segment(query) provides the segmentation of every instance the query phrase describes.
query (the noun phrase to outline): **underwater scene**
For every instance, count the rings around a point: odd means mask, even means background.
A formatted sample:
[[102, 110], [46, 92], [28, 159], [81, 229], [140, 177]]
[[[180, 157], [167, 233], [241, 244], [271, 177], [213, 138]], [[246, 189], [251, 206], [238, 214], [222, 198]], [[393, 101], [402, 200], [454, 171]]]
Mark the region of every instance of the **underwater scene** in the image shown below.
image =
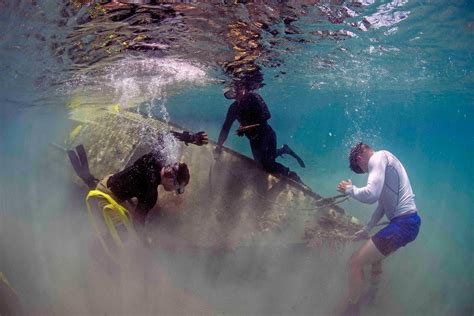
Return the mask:
[[474, 315], [474, 195], [471, 190], [474, 176], [474, 5], [472, 1], [408, 0], [202, 1], [107, 0], [0, 0], [0, 249], [0, 314], [53, 315], [125, 314], [130, 315]]

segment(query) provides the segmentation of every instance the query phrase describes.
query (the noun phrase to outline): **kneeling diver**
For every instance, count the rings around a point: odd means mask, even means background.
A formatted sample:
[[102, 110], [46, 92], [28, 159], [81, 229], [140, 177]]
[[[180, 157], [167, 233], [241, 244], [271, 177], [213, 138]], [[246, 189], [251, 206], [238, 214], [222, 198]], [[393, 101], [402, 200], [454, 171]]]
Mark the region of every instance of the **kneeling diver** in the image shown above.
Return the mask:
[[[117, 173], [109, 175], [100, 180], [96, 179], [90, 172], [86, 153], [83, 145], [76, 146], [76, 151], [68, 150], [67, 153], [72, 164], [77, 174], [91, 190], [97, 190], [99, 195], [104, 192], [106, 194], [99, 197], [99, 204], [102, 206], [111, 202], [108, 197], [122, 206], [126, 205], [132, 215], [134, 222], [144, 225], [147, 213], [154, 207], [158, 198], [157, 186], [162, 185], [166, 191], [175, 191], [179, 194], [184, 193], [185, 187], [189, 183], [190, 177], [188, 166], [184, 163], [165, 164], [165, 158], [164, 154], [158, 151], [152, 151], [137, 159], [132, 165]], [[208, 143], [208, 137], [206, 133], [202, 132], [194, 134], [187, 132], [171, 132], [176, 139], [185, 142], [185, 144], [191, 143], [200, 146]], [[128, 201], [135, 197], [138, 201], [134, 209], [129, 209], [133, 204]]]

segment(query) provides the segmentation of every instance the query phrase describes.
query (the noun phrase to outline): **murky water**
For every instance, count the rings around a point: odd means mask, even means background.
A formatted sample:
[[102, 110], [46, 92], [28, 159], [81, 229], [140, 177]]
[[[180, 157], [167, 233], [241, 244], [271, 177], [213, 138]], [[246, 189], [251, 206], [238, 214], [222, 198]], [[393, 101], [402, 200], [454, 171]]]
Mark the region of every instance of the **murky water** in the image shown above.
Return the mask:
[[[251, 247], [225, 254], [164, 251], [146, 255], [136, 254], [136, 266], [127, 274], [111, 274], [91, 258], [94, 238], [83, 203], [84, 193], [71, 180], [71, 174], [60, 151], [50, 143], [63, 145], [77, 126], [76, 120], [110, 108], [136, 111], [184, 126], [191, 131], [205, 130], [213, 140], [217, 138], [230, 101], [224, 98], [223, 90], [238, 81], [253, 84], [269, 106], [279, 145], [287, 143], [307, 162], [304, 170], [288, 157], [280, 161], [298, 172], [305, 183], [324, 196], [334, 195], [337, 182], [350, 176], [357, 185], [363, 185], [366, 176], [352, 175], [347, 167], [347, 150], [359, 139], [397, 155], [406, 167], [412, 183], [422, 222], [419, 238], [387, 259], [375, 302], [361, 310], [363, 314], [473, 314], [474, 288], [472, 196], [470, 186], [474, 171], [470, 158], [474, 144], [473, 53], [474, 10], [470, 1], [308, 1], [298, 3], [158, 4], [136, 6], [100, 1], [23, 1], [0, 1], [0, 23], [4, 31], [0, 36], [0, 128], [0, 185], [0, 269], [15, 288], [28, 313], [136, 313], [329, 314], [346, 292], [345, 264], [357, 243], [309, 252], [293, 248]], [[370, 218], [373, 208], [351, 200], [341, 206], [364, 222]], [[230, 136], [225, 145], [251, 157], [246, 139]], [[143, 141], [153, 140], [144, 130]]]

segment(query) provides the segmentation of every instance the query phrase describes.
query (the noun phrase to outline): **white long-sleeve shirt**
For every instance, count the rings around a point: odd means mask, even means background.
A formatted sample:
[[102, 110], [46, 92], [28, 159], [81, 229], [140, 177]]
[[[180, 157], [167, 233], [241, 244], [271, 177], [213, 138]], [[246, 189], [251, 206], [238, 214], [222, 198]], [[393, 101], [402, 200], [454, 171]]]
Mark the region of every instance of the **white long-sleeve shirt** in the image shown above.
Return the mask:
[[399, 216], [416, 212], [417, 210], [414, 198], [415, 196], [412, 190], [407, 173], [400, 161], [391, 153], [384, 150], [375, 152], [370, 158], [368, 165], [368, 181], [365, 187], [359, 188], [354, 185], [346, 187], [346, 193], [361, 202], [365, 203], [372, 204], [378, 201], [378, 205], [365, 229], [368, 232], [377, 224], [384, 215], [390, 220]]

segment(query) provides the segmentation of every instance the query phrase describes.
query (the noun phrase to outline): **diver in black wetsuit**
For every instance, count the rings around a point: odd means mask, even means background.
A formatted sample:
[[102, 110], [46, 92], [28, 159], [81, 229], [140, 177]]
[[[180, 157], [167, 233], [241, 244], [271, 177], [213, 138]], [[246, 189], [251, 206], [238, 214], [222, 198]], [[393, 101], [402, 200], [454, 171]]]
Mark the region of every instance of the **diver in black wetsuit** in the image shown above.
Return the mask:
[[[188, 184], [190, 177], [188, 166], [184, 163], [165, 164], [165, 157], [159, 152], [153, 151], [139, 158], [130, 166], [119, 172], [105, 177], [100, 181], [91, 175], [88, 165], [87, 157], [83, 145], [76, 146], [76, 151], [68, 150], [67, 152], [71, 162], [77, 174], [87, 185], [91, 190], [95, 189], [107, 194], [130, 211], [135, 221], [143, 225], [147, 214], [156, 204], [158, 197], [157, 187], [161, 184], [167, 192], [175, 190], [179, 194], [183, 193], [186, 185]], [[208, 137], [206, 133], [202, 132], [191, 134], [187, 132], [170, 132], [179, 140], [185, 142], [185, 144], [191, 143], [200, 146], [208, 143]], [[129, 202], [133, 198], [137, 198], [137, 202], [136, 206]]]
[[[236, 101], [229, 107], [222, 129], [219, 136], [217, 145], [214, 151], [217, 160], [222, 150], [222, 146], [227, 138], [230, 129], [234, 121], [237, 120], [241, 123], [236, 135], [241, 136], [245, 135], [249, 140], [254, 160], [260, 164], [267, 172], [284, 175], [298, 182], [302, 182], [297, 174], [274, 160], [284, 154], [288, 154], [294, 157], [301, 167], [305, 167], [304, 161], [285, 144], [282, 148], [277, 149], [276, 135], [273, 129], [267, 122], [271, 115], [266, 104], [260, 95], [254, 92], [250, 91], [244, 86], [238, 86], [235, 97]], [[234, 98], [233, 94], [225, 93], [226, 98], [230, 99]]]

